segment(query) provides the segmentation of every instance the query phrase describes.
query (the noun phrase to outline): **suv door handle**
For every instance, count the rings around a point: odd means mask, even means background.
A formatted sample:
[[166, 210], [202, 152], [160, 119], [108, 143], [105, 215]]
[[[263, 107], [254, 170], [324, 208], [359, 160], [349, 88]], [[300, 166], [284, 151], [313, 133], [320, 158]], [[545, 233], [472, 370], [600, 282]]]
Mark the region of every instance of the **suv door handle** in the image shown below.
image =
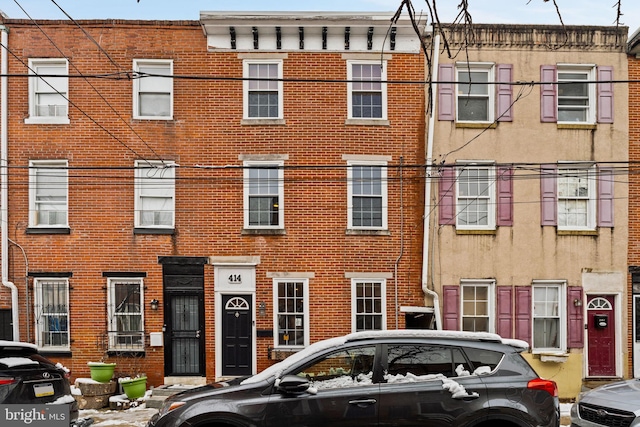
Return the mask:
[[479, 394], [477, 393], [469, 393], [471, 394], [467, 394], [459, 396], [453, 396], [453, 399], [467, 401], [471, 401], [476, 399], [479, 398]]
[[361, 400], [350, 400], [348, 403], [351, 405], [356, 405], [360, 407], [364, 407], [372, 405], [378, 402], [377, 401], [376, 399], [363, 399]]

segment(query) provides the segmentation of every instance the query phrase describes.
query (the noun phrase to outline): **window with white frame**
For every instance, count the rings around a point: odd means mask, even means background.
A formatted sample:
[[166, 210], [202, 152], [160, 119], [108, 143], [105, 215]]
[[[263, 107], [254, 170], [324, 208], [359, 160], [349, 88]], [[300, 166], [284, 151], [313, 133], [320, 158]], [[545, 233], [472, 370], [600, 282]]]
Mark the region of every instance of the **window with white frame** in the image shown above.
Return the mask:
[[107, 285], [108, 296], [109, 340], [109, 350], [115, 351], [120, 350], [133, 350], [135, 351], [144, 349], [143, 297], [143, 280], [140, 278], [109, 278]]
[[566, 348], [566, 327], [567, 323], [565, 302], [566, 300], [566, 292], [564, 282], [533, 282], [533, 311], [533, 330], [532, 332], [533, 340], [532, 350], [539, 351], [564, 352]]
[[273, 162], [255, 161], [244, 161], [244, 228], [261, 228], [280, 229], [284, 227], [284, 173], [282, 161]]
[[30, 174], [30, 205], [29, 226], [34, 227], [49, 228], [64, 227], [68, 227], [68, 166], [67, 161], [53, 160], [49, 161], [31, 161], [29, 170]]
[[463, 331], [481, 332], [493, 332], [494, 328], [494, 315], [493, 317], [494, 307], [493, 300], [495, 282], [491, 281], [490, 282], [480, 281], [463, 281], [461, 284], [461, 292], [462, 296], [461, 300], [462, 328]]
[[347, 61], [348, 97], [348, 119], [387, 119], [387, 104], [386, 61]]
[[29, 79], [29, 117], [26, 122], [29, 123], [68, 123], [68, 87], [69, 83], [68, 72], [68, 61], [65, 59], [29, 59], [29, 73], [34, 76]]
[[283, 84], [282, 80], [283, 72], [283, 64], [282, 60], [266, 59], [262, 60], [257, 59], [245, 60], [243, 64], [244, 84], [244, 119], [283, 119]]
[[387, 229], [387, 206], [388, 202], [387, 185], [387, 171], [386, 162], [366, 161], [349, 161], [347, 169], [348, 197], [348, 229], [369, 229], [382, 230]]
[[581, 123], [595, 123], [596, 119], [596, 111], [595, 107], [596, 99], [596, 85], [588, 83], [595, 80], [595, 67], [589, 66], [581, 66], [559, 65], [557, 71], [558, 88], [557, 93], [558, 122]]
[[156, 60], [148, 59], [146, 60], [134, 60], [135, 79], [133, 81], [133, 116], [137, 119], [159, 119], [161, 120], [172, 119], [173, 115], [173, 62], [170, 60]]
[[386, 330], [386, 280], [374, 279], [352, 279], [352, 331], [381, 330]]
[[494, 71], [493, 64], [472, 64], [456, 65], [457, 80], [456, 89], [457, 121], [462, 122], [494, 122], [494, 86], [488, 83], [494, 81]]
[[135, 189], [136, 193], [135, 208], [135, 226], [143, 228], [173, 228], [175, 216], [175, 163], [166, 161], [137, 161], [135, 167]]
[[68, 350], [70, 345], [69, 326], [69, 284], [67, 279], [54, 279], [34, 278], [35, 299], [34, 304], [35, 311], [36, 343], [41, 349], [52, 350]]
[[309, 343], [308, 292], [308, 280], [304, 279], [274, 279], [274, 304], [275, 314], [274, 318], [276, 334], [275, 339], [275, 343], [276, 347], [306, 347]]
[[587, 166], [580, 168], [574, 164], [570, 166], [558, 168], [557, 191], [558, 197], [557, 201], [558, 211], [558, 230], [594, 230], [596, 226], [596, 186], [597, 186], [595, 166]]
[[487, 165], [462, 165], [457, 168], [456, 193], [457, 199], [457, 204], [456, 227], [462, 229], [495, 229], [496, 225], [496, 204], [495, 167]]

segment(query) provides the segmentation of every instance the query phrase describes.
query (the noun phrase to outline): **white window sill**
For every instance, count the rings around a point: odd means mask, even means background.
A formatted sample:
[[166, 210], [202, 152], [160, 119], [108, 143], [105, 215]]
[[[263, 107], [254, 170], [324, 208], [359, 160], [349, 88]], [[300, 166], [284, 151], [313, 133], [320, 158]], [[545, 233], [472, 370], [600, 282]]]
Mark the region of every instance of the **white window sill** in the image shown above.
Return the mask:
[[564, 363], [568, 360], [569, 354], [562, 352], [535, 352], [534, 350], [533, 354], [539, 355], [541, 362]]
[[345, 234], [348, 235], [370, 235], [389, 236], [391, 235], [390, 231], [386, 229], [347, 229]]
[[345, 125], [369, 126], [390, 126], [390, 121], [386, 119], [369, 119], [353, 118], [345, 120]]
[[53, 117], [47, 116], [49, 117], [33, 117], [25, 118], [24, 123], [27, 124], [60, 124], [64, 125], [66, 124], [70, 124], [70, 119], [67, 117]]
[[134, 121], [135, 120], [142, 120], [161, 121], [169, 121], [173, 120], [173, 116], [133, 116]]
[[286, 125], [286, 119], [278, 119], [256, 118], [246, 118], [241, 120], [241, 125], [257, 126], [264, 125], [270, 126], [273, 125]]

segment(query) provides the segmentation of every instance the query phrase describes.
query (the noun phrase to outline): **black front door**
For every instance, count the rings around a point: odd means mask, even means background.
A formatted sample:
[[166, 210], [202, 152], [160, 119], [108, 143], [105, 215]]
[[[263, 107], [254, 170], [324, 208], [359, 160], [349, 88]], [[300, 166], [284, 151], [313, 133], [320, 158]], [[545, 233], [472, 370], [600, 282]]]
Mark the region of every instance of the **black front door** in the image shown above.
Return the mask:
[[248, 295], [222, 295], [223, 318], [222, 323], [223, 342], [222, 367], [222, 376], [243, 376], [252, 374], [253, 347], [252, 344], [252, 316], [251, 297]]

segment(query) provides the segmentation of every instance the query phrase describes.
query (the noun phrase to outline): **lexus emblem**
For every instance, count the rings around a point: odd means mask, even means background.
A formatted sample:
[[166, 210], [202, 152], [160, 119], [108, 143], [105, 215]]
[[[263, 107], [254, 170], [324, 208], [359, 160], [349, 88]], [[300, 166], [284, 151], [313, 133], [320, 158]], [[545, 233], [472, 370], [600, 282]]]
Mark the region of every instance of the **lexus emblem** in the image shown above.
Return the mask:
[[42, 374], [43, 378], [48, 379], [50, 378], [50, 374], [49, 372], [45, 372]]

